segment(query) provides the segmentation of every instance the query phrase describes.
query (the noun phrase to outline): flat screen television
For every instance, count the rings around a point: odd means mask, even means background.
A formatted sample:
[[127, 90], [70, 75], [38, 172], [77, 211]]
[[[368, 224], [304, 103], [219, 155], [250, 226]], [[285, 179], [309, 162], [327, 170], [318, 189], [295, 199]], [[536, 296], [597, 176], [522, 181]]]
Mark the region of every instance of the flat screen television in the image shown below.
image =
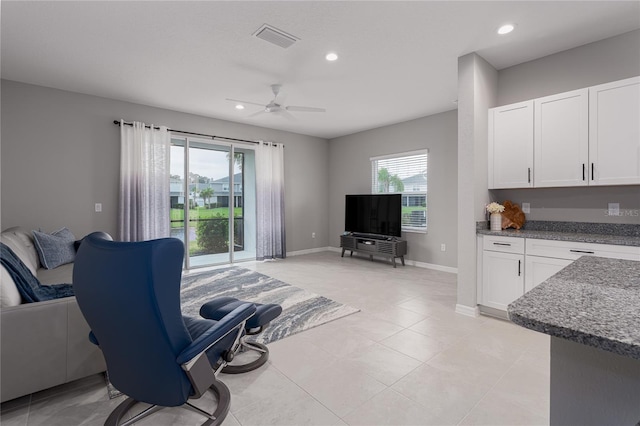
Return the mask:
[[401, 236], [402, 200], [402, 194], [361, 194], [357, 195], [346, 195], [345, 208], [345, 231], [357, 234], [368, 234], [384, 236]]

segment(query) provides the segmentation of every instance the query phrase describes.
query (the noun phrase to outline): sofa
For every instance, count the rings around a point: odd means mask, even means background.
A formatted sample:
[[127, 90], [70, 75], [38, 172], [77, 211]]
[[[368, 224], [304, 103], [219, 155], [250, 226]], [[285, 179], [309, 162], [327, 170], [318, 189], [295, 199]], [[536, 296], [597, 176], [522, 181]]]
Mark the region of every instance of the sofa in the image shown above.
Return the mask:
[[[15, 284], [6, 269], [1, 266], [0, 289], [0, 403], [19, 397], [105, 371], [106, 367], [102, 353], [97, 346], [90, 343], [88, 336], [90, 330], [77, 304], [75, 297], [69, 297], [33, 303], [21, 303], [21, 299]], [[52, 269], [46, 269], [42, 267], [31, 232], [19, 227], [4, 230], [0, 235], [0, 240], [14, 252], [39, 280], [43, 285], [72, 283], [73, 263], [68, 263]]]

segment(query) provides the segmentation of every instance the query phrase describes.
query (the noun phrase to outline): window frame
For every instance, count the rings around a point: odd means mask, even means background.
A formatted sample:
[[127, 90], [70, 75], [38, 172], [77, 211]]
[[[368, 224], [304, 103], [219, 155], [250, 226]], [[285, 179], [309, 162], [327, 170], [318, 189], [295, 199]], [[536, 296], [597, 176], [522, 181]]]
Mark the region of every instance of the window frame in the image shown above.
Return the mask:
[[426, 177], [427, 183], [425, 191], [407, 191], [395, 192], [390, 191], [386, 193], [397, 193], [402, 194], [404, 207], [404, 198], [414, 195], [424, 195], [425, 199], [425, 226], [423, 227], [408, 226], [402, 225], [401, 231], [409, 233], [427, 233], [429, 226], [429, 219], [426, 213], [429, 205], [428, 196], [428, 174], [429, 150], [425, 148], [425, 149], [370, 157], [371, 171], [371, 193], [376, 194], [381, 192], [376, 192], [378, 181], [377, 177], [379, 168], [377, 163], [381, 160], [385, 160], [400, 159], [404, 157], [410, 157], [420, 155], [426, 155]]

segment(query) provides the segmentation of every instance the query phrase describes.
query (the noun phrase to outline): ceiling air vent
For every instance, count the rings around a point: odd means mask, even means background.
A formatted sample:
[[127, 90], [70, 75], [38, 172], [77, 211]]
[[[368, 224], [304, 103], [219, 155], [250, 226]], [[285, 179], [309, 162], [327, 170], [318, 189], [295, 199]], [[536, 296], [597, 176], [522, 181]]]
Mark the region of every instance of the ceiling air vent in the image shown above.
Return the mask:
[[253, 35], [259, 38], [279, 46], [283, 48], [287, 48], [293, 44], [300, 39], [283, 31], [271, 26], [267, 24], [262, 25]]

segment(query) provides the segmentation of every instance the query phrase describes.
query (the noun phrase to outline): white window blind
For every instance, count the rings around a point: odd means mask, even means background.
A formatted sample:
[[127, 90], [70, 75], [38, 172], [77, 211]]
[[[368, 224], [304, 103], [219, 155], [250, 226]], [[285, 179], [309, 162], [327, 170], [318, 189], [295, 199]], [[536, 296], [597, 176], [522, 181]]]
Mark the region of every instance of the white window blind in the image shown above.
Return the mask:
[[427, 162], [428, 150], [422, 150], [409, 153], [398, 154], [389, 156], [371, 158], [372, 168], [372, 193], [402, 193], [402, 231], [427, 231]]

